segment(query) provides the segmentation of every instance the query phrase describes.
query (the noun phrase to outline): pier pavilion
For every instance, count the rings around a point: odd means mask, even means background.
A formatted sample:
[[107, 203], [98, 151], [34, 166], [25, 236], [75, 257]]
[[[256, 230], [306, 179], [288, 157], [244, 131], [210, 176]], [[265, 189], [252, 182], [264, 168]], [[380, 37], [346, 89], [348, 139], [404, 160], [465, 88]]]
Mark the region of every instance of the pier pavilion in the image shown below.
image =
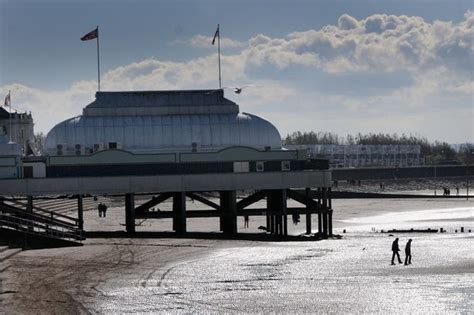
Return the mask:
[[[45, 157], [23, 160], [24, 164], [41, 171], [28, 173], [41, 175], [0, 180], [2, 221], [13, 220], [20, 210], [23, 219], [34, 220], [25, 217], [25, 213], [38, 215], [34, 200], [43, 196], [65, 196], [77, 198], [77, 218], [69, 218], [78, 233], [85, 229], [83, 217], [83, 197], [90, 195], [118, 195], [124, 197], [125, 229], [131, 235], [137, 234], [135, 220], [172, 218], [172, 228], [179, 236], [187, 233], [187, 218], [218, 217], [220, 229], [225, 237], [237, 237], [237, 216], [264, 216], [266, 220], [266, 232], [278, 238], [288, 235], [287, 217], [295, 214], [304, 215], [306, 223], [306, 233], [326, 237], [332, 234], [331, 173], [328, 168], [327, 160], [309, 159], [305, 150], [282, 150], [280, 135], [271, 123], [257, 116], [240, 112], [238, 105], [224, 98], [222, 90], [199, 90], [195, 91], [97, 92], [96, 100], [85, 108], [82, 115], [62, 122], [52, 129], [47, 137]], [[187, 196], [209, 207], [201, 210], [188, 210], [186, 204]], [[172, 200], [172, 211], [152, 211], [153, 208], [166, 200]], [[150, 199], [136, 207], [136, 195], [149, 195]], [[27, 201], [21, 207], [9, 196], [25, 197]], [[254, 203], [266, 199], [266, 206], [262, 208], [251, 208]], [[317, 231], [311, 225], [311, 215], [318, 215]], [[286, 199], [294, 199], [301, 207], [289, 207]], [[44, 229], [36, 227], [25, 229], [30, 232], [45, 233]], [[209, 192], [218, 197], [218, 202], [205, 197]], [[237, 198], [237, 191], [247, 192], [242, 200]], [[66, 218], [56, 218], [53, 212], [50, 219], [62, 220]], [[47, 222], [45, 226], [52, 226], [54, 222]]]

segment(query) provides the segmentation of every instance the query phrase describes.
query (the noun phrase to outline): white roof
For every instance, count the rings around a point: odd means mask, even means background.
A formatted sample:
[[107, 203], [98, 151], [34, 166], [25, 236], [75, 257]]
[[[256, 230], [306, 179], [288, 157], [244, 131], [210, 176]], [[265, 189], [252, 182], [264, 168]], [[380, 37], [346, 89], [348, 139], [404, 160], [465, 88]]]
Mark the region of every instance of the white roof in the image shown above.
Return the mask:
[[266, 147], [281, 148], [281, 138], [277, 129], [269, 122], [257, 116], [238, 112], [238, 105], [224, 98], [222, 90], [203, 90], [199, 91], [130, 92], [98, 92], [96, 101], [85, 108], [82, 116], [72, 118], [58, 124], [48, 133], [46, 141], [46, 153], [55, 154], [57, 150], [57, 145], [64, 145], [72, 151], [77, 144], [87, 148], [93, 148], [95, 144], [104, 146], [111, 142], [120, 143], [121, 148], [128, 151], [137, 152], [189, 151], [195, 142], [199, 151], [215, 151], [231, 146], [247, 146], [262, 149]]

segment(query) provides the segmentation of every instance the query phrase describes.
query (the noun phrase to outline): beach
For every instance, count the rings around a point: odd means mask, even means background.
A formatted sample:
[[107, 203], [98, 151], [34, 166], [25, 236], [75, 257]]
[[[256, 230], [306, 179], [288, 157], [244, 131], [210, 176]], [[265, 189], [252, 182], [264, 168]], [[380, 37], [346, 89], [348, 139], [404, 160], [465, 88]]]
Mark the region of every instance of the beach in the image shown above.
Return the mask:
[[[201, 313], [375, 313], [470, 313], [474, 308], [474, 233], [467, 230], [474, 230], [474, 200], [456, 199], [435, 200], [431, 199], [349, 199], [333, 200], [334, 216], [334, 233], [343, 237], [311, 242], [268, 242], [233, 240], [191, 239], [143, 239], [131, 238], [109, 239], [87, 239], [81, 247], [24, 251], [8, 259], [11, 265], [2, 275], [1, 298], [3, 313], [120, 313], [124, 312]], [[115, 205], [109, 209], [106, 219], [99, 219], [95, 211], [85, 212], [86, 229], [123, 230], [123, 208]], [[390, 265], [392, 240], [396, 237], [400, 237], [401, 257], [407, 239], [412, 239], [412, 265]], [[216, 220], [208, 219], [190, 220], [189, 231], [207, 231], [219, 229]], [[381, 229], [444, 228], [447, 233], [380, 233]], [[170, 222], [164, 221], [142, 222], [137, 231], [155, 229], [170, 228]], [[256, 232], [263, 221], [252, 218], [249, 229], [243, 229], [243, 220], [239, 222], [239, 232]], [[290, 233], [295, 234], [304, 232], [304, 217], [299, 225], [288, 224]], [[460, 234], [460, 227], [465, 227], [465, 232]], [[163, 204], [163, 210], [170, 205]]]

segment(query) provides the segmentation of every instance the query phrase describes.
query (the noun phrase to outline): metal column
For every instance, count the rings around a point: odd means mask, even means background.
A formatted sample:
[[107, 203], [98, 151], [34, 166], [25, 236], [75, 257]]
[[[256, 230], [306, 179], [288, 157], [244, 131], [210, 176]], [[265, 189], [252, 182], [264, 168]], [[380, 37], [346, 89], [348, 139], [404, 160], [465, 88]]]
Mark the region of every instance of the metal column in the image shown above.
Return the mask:
[[318, 188], [317, 191], [317, 198], [319, 207], [318, 214], [318, 231], [319, 235], [323, 235], [323, 214], [320, 212], [323, 208], [322, 199], [322, 195], [321, 188]]
[[83, 230], [84, 226], [83, 213], [83, 196], [81, 195], [77, 195], [78, 214], [78, 225], [79, 229]]
[[126, 222], [126, 231], [130, 234], [136, 233], [135, 232], [135, 214], [134, 199], [134, 195], [133, 193], [129, 193], [125, 195], [125, 202]]
[[[306, 234], [311, 234], [312, 232], [311, 211], [312, 210], [313, 210], [311, 206], [307, 205], [306, 206]], [[306, 188], [305, 190], [305, 194], [307, 198], [310, 198], [310, 188]]]
[[31, 196], [27, 196], [27, 207], [26, 209], [28, 213], [33, 213], [33, 197]]
[[178, 234], [182, 234], [186, 233], [186, 196], [185, 192], [177, 192], [173, 193], [173, 228]]
[[331, 236], [333, 235], [332, 218], [333, 213], [332, 206], [332, 198], [331, 194], [332, 190], [331, 188], [328, 188], [327, 192], [328, 208], [328, 230], [329, 236]]
[[267, 211], [272, 212], [277, 214], [272, 215], [270, 220], [272, 229], [271, 230], [272, 234], [281, 235], [288, 235], [287, 220], [287, 197], [286, 190], [273, 190], [269, 192], [267, 199]]
[[220, 191], [220, 204], [222, 208], [223, 214], [222, 216], [223, 220], [223, 232], [228, 235], [232, 236], [237, 234], [237, 210], [236, 195], [236, 191]]
[[333, 235], [332, 228], [332, 216], [333, 210], [331, 209], [329, 209], [328, 216], [328, 235], [331, 236]]
[[269, 191], [266, 198], [267, 216], [267, 232], [270, 232], [271, 234], [275, 234], [276, 230], [276, 226], [275, 217], [273, 214], [274, 211], [272, 203], [272, 193], [273, 192]]

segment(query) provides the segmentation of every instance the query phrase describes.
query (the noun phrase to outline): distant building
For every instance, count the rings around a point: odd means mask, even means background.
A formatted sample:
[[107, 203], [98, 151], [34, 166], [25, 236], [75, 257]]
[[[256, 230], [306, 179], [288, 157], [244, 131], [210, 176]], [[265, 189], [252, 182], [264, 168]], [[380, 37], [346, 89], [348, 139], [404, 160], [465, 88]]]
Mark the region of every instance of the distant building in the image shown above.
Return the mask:
[[215, 152], [229, 147], [246, 146], [261, 150], [281, 149], [281, 138], [277, 129], [269, 122], [255, 115], [240, 112], [237, 104], [225, 98], [223, 89], [212, 90], [143, 91], [139, 92], [96, 92], [96, 100], [83, 109], [83, 114], [57, 124], [46, 136], [45, 153], [49, 155], [87, 155], [106, 149], [120, 149], [134, 153], [189, 152]]
[[20, 145], [25, 155], [30, 151], [30, 147], [34, 140], [34, 126], [33, 119], [31, 114], [14, 112], [11, 113], [11, 122], [10, 119], [10, 114], [4, 107], [0, 107], [0, 136], [8, 141], [10, 140]]
[[321, 158], [328, 159], [331, 168], [354, 167], [369, 167], [386, 166], [390, 167], [413, 166], [419, 166], [425, 164], [424, 158], [421, 154], [421, 147], [418, 145], [312, 145], [286, 145], [285, 148], [292, 149], [307, 149], [308, 155], [312, 158]]

